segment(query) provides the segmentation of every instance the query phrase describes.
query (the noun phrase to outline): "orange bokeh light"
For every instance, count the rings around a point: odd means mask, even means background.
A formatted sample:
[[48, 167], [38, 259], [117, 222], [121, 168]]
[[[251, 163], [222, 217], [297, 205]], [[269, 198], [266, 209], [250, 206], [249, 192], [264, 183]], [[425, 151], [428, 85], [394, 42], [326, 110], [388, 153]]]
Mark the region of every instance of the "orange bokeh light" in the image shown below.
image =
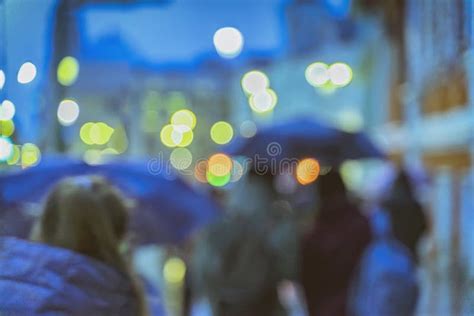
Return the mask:
[[197, 181], [201, 182], [202, 183], [208, 183], [206, 175], [208, 165], [207, 161], [203, 160], [202, 160], [195, 164], [194, 175]]
[[208, 171], [213, 175], [219, 177], [227, 175], [231, 172], [233, 164], [232, 159], [228, 156], [222, 153], [218, 153], [213, 155], [208, 159]]
[[308, 158], [301, 160], [298, 164], [296, 170], [296, 178], [299, 183], [303, 185], [307, 185], [314, 182], [318, 177], [320, 172], [320, 165], [318, 161], [316, 159], [312, 158]]

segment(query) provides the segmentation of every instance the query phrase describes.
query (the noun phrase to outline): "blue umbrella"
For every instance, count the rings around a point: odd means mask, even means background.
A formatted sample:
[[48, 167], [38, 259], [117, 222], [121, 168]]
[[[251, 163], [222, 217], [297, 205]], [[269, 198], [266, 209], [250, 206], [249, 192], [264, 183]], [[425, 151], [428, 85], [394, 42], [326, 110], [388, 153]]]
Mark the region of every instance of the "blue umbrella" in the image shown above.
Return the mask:
[[307, 157], [315, 157], [325, 164], [336, 165], [347, 159], [376, 158], [383, 158], [384, 154], [378, 149], [364, 133], [349, 133], [313, 120], [305, 119], [299, 119], [266, 127], [258, 131], [256, 135], [248, 139], [242, 138], [237, 138], [227, 146], [223, 148], [224, 152], [233, 155], [238, 155], [250, 157], [254, 162], [258, 160], [265, 161], [273, 161], [280, 162], [286, 159], [299, 159]]
[[17, 209], [19, 205], [27, 203], [40, 201], [54, 185], [64, 177], [95, 174], [103, 176], [123, 191], [127, 197], [134, 199], [135, 203], [132, 219], [131, 228], [140, 243], [176, 243], [184, 240], [191, 232], [215, 219], [220, 212], [215, 203], [208, 197], [199, 193], [182, 180], [172, 174], [166, 175], [170, 170], [151, 171], [145, 163], [118, 162], [95, 166], [91, 166], [79, 161], [55, 159], [46, 159], [39, 165], [23, 171], [9, 173], [0, 176], [0, 209]]

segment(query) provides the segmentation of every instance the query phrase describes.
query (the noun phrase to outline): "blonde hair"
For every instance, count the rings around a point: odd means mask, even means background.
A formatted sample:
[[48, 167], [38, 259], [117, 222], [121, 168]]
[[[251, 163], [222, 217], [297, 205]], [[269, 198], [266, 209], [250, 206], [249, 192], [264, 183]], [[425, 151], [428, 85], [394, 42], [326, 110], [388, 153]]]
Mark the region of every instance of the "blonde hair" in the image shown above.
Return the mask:
[[82, 177], [68, 178], [62, 181], [51, 191], [46, 200], [44, 210], [38, 224], [35, 239], [50, 245], [69, 249], [100, 261], [115, 268], [128, 276], [138, 303], [140, 316], [147, 314], [142, 290], [132, 270], [128, 261], [120, 251], [120, 246], [126, 235], [129, 218], [129, 212], [121, 194], [103, 179], [99, 177]]

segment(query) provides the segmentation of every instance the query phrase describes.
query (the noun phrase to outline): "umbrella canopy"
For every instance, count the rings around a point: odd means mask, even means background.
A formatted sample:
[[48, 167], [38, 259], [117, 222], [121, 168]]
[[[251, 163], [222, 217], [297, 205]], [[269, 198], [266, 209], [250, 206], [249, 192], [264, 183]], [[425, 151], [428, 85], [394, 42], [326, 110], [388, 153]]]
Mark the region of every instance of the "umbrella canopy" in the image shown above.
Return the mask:
[[[132, 198], [135, 202], [132, 218], [131, 229], [140, 243], [176, 243], [184, 240], [192, 231], [216, 218], [220, 212], [215, 203], [208, 197], [199, 193], [182, 180], [174, 175], [164, 176], [169, 170], [159, 172], [152, 172], [145, 163], [118, 162], [95, 166], [91, 166], [79, 161], [53, 158], [46, 158], [40, 165], [23, 171], [13, 172], [0, 176], [0, 204], [4, 217], [13, 218], [7, 210], [18, 210], [20, 205], [26, 205], [33, 202], [39, 202], [56, 183], [65, 177], [83, 175], [99, 175], [108, 179], [111, 183], [119, 188], [127, 197]], [[7, 227], [16, 223], [3, 223]], [[6, 232], [11, 232], [12, 228], [2, 230]]]
[[355, 133], [348, 133], [331, 126], [313, 120], [305, 119], [298, 119], [279, 124], [273, 125], [259, 130], [256, 135], [248, 139], [242, 138], [237, 138], [230, 144], [222, 149], [229, 155], [240, 155], [248, 157], [255, 161], [259, 159], [262, 161], [273, 161], [280, 162], [286, 159], [299, 159], [307, 157], [314, 157], [318, 159], [322, 162], [329, 165], [338, 165], [345, 160], [351, 159], [372, 158], [383, 158], [384, 154], [379, 150], [365, 134], [361, 132]]

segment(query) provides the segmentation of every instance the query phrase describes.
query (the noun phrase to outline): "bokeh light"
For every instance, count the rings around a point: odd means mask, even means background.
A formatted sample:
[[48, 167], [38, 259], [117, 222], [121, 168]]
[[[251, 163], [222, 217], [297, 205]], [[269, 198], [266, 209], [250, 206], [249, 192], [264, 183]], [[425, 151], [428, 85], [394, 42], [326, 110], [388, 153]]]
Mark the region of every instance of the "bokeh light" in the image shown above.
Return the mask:
[[67, 99], [62, 101], [61, 101], [58, 107], [57, 114], [58, 119], [61, 125], [68, 126], [73, 124], [77, 119], [79, 115], [80, 110], [78, 105], [75, 101]]
[[195, 114], [192, 111], [185, 109], [176, 112], [172, 115], [171, 120], [171, 124], [178, 125], [184, 125], [190, 128], [190, 129], [194, 129], [196, 125], [197, 122]]
[[267, 76], [263, 72], [255, 70], [251, 70], [253, 71], [248, 72], [242, 77], [241, 84], [244, 91], [246, 93], [249, 95], [255, 94], [265, 90], [270, 86], [270, 82]]
[[192, 164], [192, 160], [193, 158], [192, 154], [188, 149], [184, 148], [175, 148], [172, 152], [170, 156], [170, 162], [173, 167], [178, 170], [182, 170], [186, 169]]
[[16, 165], [20, 160], [21, 155], [21, 151], [20, 146], [16, 145], [13, 145], [12, 152], [11, 156], [6, 161], [8, 165]]
[[307, 158], [302, 160], [298, 163], [298, 164], [296, 168], [296, 178], [299, 183], [303, 185], [307, 185], [314, 182], [318, 177], [319, 176], [320, 168], [319, 162], [316, 159], [312, 158]]
[[243, 36], [239, 30], [233, 27], [223, 27], [216, 31], [213, 38], [213, 42], [217, 52], [219, 55], [225, 58], [232, 58], [238, 56], [242, 50], [244, 42]]
[[230, 182], [231, 177], [231, 173], [221, 176], [218, 176], [214, 175], [208, 171], [206, 174], [207, 182], [213, 186], [217, 187], [221, 187], [224, 186]]
[[257, 128], [256, 124], [252, 121], [248, 120], [245, 120], [240, 126], [240, 133], [243, 137], [248, 138], [250, 138], [254, 136], [257, 132]]
[[13, 134], [15, 130], [15, 126], [13, 121], [11, 120], [4, 120], [6, 121], [0, 120], [0, 136], [7, 137], [11, 136]]
[[176, 147], [176, 145], [177, 145], [172, 136], [173, 134], [174, 129], [173, 125], [169, 124], [163, 127], [160, 133], [160, 137], [161, 141], [165, 146], [170, 147]]
[[362, 165], [360, 161], [354, 160], [347, 160], [341, 164], [340, 169], [340, 173], [342, 178], [344, 182], [351, 190], [355, 190], [363, 184], [364, 176], [364, 170]]
[[220, 121], [215, 123], [214, 123], [211, 128], [210, 133], [211, 139], [216, 143], [220, 145], [226, 144], [232, 140], [234, 134], [232, 126], [228, 123], [224, 121]]
[[197, 162], [194, 169], [194, 173], [195, 179], [199, 182], [203, 183], [207, 183], [207, 175], [206, 177], [208, 162], [207, 164], [207, 160], [201, 160]]
[[305, 77], [308, 83], [313, 86], [315, 87], [319, 87], [323, 85], [329, 81], [328, 65], [324, 63], [320, 62], [316, 62], [311, 64], [306, 68], [305, 73]]
[[9, 138], [4, 137], [0, 137], [0, 161], [5, 161], [7, 160], [12, 156], [13, 152], [13, 145], [10, 140]]
[[86, 144], [91, 145], [95, 144], [99, 145], [103, 145], [107, 143], [110, 139], [114, 132], [114, 129], [107, 124], [103, 122], [96, 122], [98, 123], [91, 122], [87, 122], [81, 127], [80, 132], [80, 137], [82, 141]]
[[40, 150], [35, 144], [31, 143], [25, 143], [21, 148], [21, 164], [23, 168], [25, 168], [37, 165], [40, 162], [41, 158], [41, 154]]
[[213, 155], [208, 159], [208, 172], [215, 176], [219, 176], [218, 177], [226, 175], [230, 173], [232, 169], [233, 163], [232, 159], [227, 155], [222, 153], [218, 153]]
[[78, 76], [79, 72], [79, 64], [76, 58], [68, 56], [62, 59], [58, 65], [57, 72], [57, 79], [60, 84], [64, 86], [69, 86], [73, 84], [76, 80]]
[[267, 89], [265, 90], [260, 92], [256, 94], [251, 95], [249, 99], [249, 104], [251, 108], [254, 112], [261, 113], [272, 111], [276, 105], [278, 100], [276, 93], [271, 89]]
[[347, 132], [356, 132], [361, 131], [364, 125], [364, 121], [363, 117], [359, 111], [355, 110], [347, 109], [348, 110], [343, 110], [337, 114], [337, 123], [338, 127]]
[[185, 147], [189, 146], [192, 142], [194, 138], [194, 134], [192, 130], [188, 126], [184, 125], [173, 125], [173, 128], [172, 137], [178, 147]]
[[347, 64], [343, 63], [334, 63], [329, 67], [328, 71], [329, 77], [332, 83], [337, 86], [339, 87], [343, 87], [349, 84], [352, 80], [353, 75], [352, 70]]
[[25, 62], [20, 68], [17, 75], [17, 81], [22, 84], [26, 84], [34, 80], [36, 76], [37, 72], [36, 66], [33, 63], [29, 62]]
[[163, 267], [163, 276], [166, 281], [166, 282], [174, 284], [181, 283], [183, 282], [186, 274], [186, 266], [183, 260], [177, 257], [169, 257], [171, 258], [167, 259]]
[[87, 164], [92, 165], [96, 165], [101, 163], [102, 161], [102, 151], [97, 149], [89, 149], [87, 150], [86, 150], [83, 156], [83, 159]]
[[0, 108], [0, 120], [10, 120], [14, 117], [16, 109], [15, 110], [15, 105], [9, 100], [5, 100], [1, 103]]
[[114, 131], [114, 129], [105, 123], [103, 122], [98, 122], [93, 125], [90, 130], [90, 138], [92, 142], [98, 145], [102, 145], [108, 142], [110, 139]]
[[235, 160], [233, 160], [233, 163], [231, 175], [230, 182], [236, 182], [240, 180], [244, 174], [244, 168], [241, 163]]
[[80, 137], [83, 142], [88, 145], [93, 145], [94, 143], [90, 137], [90, 132], [95, 123], [92, 122], [88, 122], [84, 124], [83, 124], [80, 130]]
[[5, 83], [6, 77], [5, 79], [5, 74], [3, 70], [0, 70], [0, 90], [3, 89]]
[[128, 148], [128, 138], [125, 129], [122, 124], [119, 124], [115, 129], [115, 130], [110, 139], [107, 145], [109, 148], [113, 149], [120, 154], [125, 152]]

